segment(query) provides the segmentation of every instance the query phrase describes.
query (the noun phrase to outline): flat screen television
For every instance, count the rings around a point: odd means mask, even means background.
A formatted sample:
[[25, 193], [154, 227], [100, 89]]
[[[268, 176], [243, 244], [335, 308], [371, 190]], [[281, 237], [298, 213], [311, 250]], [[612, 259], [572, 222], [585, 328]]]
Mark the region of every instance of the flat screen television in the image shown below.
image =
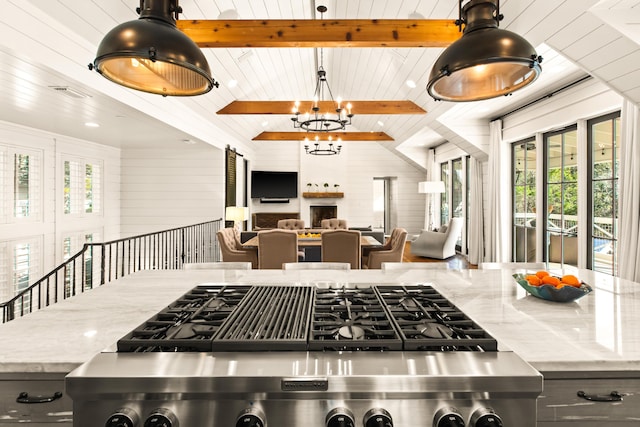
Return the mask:
[[298, 197], [298, 172], [268, 171], [254, 171], [251, 172], [251, 198], [270, 199], [286, 199]]

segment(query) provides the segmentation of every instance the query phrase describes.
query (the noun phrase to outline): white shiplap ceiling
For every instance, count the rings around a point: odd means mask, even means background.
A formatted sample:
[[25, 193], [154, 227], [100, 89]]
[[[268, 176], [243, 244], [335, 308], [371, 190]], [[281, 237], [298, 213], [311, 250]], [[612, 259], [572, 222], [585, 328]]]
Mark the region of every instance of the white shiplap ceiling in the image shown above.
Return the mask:
[[[319, 51], [312, 48], [204, 49], [214, 77], [221, 85], [204, 96], [188, 98], [165, 98], [120, 88], [87, 69], [102, 37], [117, 24], [136, 19], [137, 0], [0, 0], [3, 12], [0, 18], [0, 81], [4, 86], [0, 101], [0, 119], [53, 132], [121, 147], [175, 146], [187, 139], [222, 147], [228, 144], [250, 152], [255, 145], [251, 138], [263, 131], [292, 131], [289, 116], [221, 116], [214, 113], [234, 100], [276, 100], [309, 99], [312, 94]], [[427, 95], [425, 88], [430, 70], [441, 49], [352, 48], [323, 50], [323, 61], [333, 93], [346, 99], [409, 99], [428, 111], [427, 115], [417, 116], [354, 116], [352, 131], [385, 131], [396, 140], [384, 146], [402, 151], [415, 144], [426, 147], [452, 139], [450, 122], [445, 128], [438, 119], [446, 112], [460, 117], [461, 127], [464, 120], [483, 120], [502, 114], [586, 74], [591, 74], [636, 103], [640, 102], [640, 46], [638, 37], [640, 1], [622, 0], [557, 0], [501, 0], [501, 11], [505, 17], [501, 27], [521, 34], [537, 47], [543, 58], [543, 75], [533, 86], [508, 97], [482, 102], [458, 104], [435, 102]], [[457, 0], [260, 0], [181, 0], [182, 19], [321, 19], [315, 8], [321, 3], [329, 8], [324, 18], [355, 19], [457, 18]], [[81, 99], [69, 98], [49, 88], [54, 85], [71, 87], [90, 95]], [[457, 141], [472, 155], [477, 147]], [[88, 128], [83, 124], [89, 121], [100, 123], [100, 128]], [[415, 89], [406, 85], [407, 79], [416, 82]]]

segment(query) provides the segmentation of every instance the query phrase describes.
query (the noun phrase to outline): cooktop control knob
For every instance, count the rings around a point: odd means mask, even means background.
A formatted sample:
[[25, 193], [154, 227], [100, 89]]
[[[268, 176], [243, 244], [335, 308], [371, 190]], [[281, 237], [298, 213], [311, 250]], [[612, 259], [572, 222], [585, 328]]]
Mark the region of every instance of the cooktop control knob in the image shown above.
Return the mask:
[[503, 427], [503, 423], [500, 417], [496, 414], [492, 408], [480, 408], [475, 411], [472, 415], [470, 425], [473, 427]]
[[363, 421], [365, 427], [393, 427], [392, 419], [390, 414], [384, 409], [380, 408], [374, 408], [367, 411], [364, 416]]
[[178, 427], [178, 421], [176, 416], [169, 409], [163, 408], [159, 408], [152, 411], [145, 421], [144, 427]]
[[355, 423], [353, 415], [347, 408], [334, 408], [327, 414], [326, 419], [326, 427], [355, 427]]
[[121, 408], [116, 411], [110, 416], [105, 424], [105, 427], [137, 427], [139, 420], [138, 414], [132, 409], [128, 408]]
[[465, 427], [465, 423], [463, 417], [455, 407], [445, 407], [447, 408], [442, 408], [437, 411], [434, 417], [433, 426], [436, 427]]
[[255, 408], [251, 408], [244, 411], [239, 415], [236, 423], [236, 427], [264, 427], [266, 426], [264, 414], [259, 409]]

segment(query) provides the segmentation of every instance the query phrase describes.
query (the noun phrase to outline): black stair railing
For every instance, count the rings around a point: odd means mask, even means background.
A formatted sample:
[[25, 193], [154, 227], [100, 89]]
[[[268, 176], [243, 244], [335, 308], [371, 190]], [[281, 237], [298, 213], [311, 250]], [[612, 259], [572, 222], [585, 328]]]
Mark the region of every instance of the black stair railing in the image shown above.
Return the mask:
[[1, 304], [3, 323], [25, 315], [104, 284], [141, 270], [158, 270], [181, 269], [184, 263], [211, 262], [220, 261], [220, 253], [216, 233], [224, 224], [221, 218], [212, 221], [156, 232], [100, 243], [86, 243], [81, 250], [39, 280], [20, 292], [8, 301]]

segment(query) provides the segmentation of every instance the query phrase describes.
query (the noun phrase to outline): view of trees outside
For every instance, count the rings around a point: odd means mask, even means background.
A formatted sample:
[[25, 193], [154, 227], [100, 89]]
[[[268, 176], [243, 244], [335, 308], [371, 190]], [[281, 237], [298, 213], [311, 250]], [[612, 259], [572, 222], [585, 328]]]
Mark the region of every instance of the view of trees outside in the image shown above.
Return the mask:
[[512, 153], [513, 175], [512, 179], [513, 185], [513, 258], [515, 262], [532, 262], [536, 260], [536, 243], [535, 236], [536, 225], [535, 221], [536, 213], [536, 147], [533, 138], [514, 144]]
[[592, 219], [590, 227], [591, 233], [590, 268], [611, 274], [617, 274], [617, 245], [618, 223], [618, 200], [619, 190], [618, 183], [620, 123], [619, 113], [592, 120], [588, 125], [588, 136], [591, 149], [591, 169]]
[[449, 188], [449, 164], [449, 162], [441, 163], [441, 175], [440, 179], [445, 183], [445, 192], [440, 194], [440, 224], [443, 225], [447, 224], [449, 220], [449, 211], [448, 196], [450, 191]]
[[21, 154], [15, 154], [15, 158], [14, 199], [14, 214], [15, 218], [21, 218], [28, 217], [30, 213], [29, 169], [29, 155]]
[[577, 265], [578, 187], [577, 149], [577, 127], [573, 126], [561, 131], [545, 134], [546, 153], [547, 207], [547, 219], [545, 224], [547, 229], [548, 261], [566, 264]]

